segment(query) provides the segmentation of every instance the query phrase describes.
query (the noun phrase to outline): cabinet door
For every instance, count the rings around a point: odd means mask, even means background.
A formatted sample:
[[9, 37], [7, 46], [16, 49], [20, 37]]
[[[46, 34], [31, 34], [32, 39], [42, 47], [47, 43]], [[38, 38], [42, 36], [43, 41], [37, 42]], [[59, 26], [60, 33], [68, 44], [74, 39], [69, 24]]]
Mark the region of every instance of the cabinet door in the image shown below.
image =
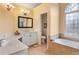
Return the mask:
[[29, 46], [30, 44], [30, 40], [29, 33], [25, 33], [23, 36], [22, 42], [27, 45]]
[[25, 33], [23, 36], [23, 40], [22, 38], [23, 43], [29, 46], [34, 44], [38, 42], [37, 37], [37, 33], [35, 32], [28, 32], [30, 33]]
[[31, 45], [37, 43], [38, 39], [37, 41], [37, 33], [31, 33], [29, 34]]

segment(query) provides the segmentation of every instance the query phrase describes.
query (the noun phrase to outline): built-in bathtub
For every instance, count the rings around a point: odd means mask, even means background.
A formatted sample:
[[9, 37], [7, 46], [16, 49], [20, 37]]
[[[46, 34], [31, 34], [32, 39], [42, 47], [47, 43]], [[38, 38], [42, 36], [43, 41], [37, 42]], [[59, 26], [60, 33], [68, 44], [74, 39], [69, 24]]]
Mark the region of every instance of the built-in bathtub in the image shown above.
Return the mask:
[[6, 39], [6, 41], [7, 43], [0, 47], [0, 55], [27, 55], [28, 53], [28, 46], [27, 46], [21, 42], [17, 39], [8, 39], [8, 43]]
[[58, 44], [64, 45], [70, 47], [77, 49], [79, 49], [79, 42], [66, 39], [62, 39], [59, 38], [55, 39], [52, 41]]

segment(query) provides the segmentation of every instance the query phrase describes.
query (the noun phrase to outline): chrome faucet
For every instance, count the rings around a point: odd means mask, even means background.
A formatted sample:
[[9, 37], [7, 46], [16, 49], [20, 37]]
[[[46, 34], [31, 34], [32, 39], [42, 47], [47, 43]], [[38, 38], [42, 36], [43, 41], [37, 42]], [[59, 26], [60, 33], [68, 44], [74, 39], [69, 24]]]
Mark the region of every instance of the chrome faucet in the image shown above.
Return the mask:
[[6, 39], [0, 39], [0, 48], [2, 45], [2, 41]]

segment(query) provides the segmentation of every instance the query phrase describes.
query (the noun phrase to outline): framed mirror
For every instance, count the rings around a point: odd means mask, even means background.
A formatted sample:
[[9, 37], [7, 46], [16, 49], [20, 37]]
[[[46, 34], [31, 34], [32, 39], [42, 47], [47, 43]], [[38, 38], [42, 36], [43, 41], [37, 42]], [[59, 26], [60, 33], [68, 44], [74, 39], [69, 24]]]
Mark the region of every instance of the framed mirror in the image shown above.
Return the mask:
[[18, 16], [18, 28], [33, 28], [33, 18], [28, 17]]

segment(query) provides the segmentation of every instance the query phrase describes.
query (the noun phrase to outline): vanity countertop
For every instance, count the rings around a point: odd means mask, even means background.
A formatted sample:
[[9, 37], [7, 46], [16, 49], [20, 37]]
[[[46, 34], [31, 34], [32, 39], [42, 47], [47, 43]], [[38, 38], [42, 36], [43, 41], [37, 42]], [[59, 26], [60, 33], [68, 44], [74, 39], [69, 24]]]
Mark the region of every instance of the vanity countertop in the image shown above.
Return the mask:
[[1, 47], [0, 48], [0, 55], [7, 55], [15, 53], [25, 49], [27, 50], [29, 48], [24, 44], [20, 42], [20, 41], [16, 39], [12, 39], [10, 38], [7, 44]]
[[70, 47], [77, 49], [79, 49], [79, 42], [69, 40], [65, 39], [57, 39], [52, 41], [58, 44], [64, 45]]

